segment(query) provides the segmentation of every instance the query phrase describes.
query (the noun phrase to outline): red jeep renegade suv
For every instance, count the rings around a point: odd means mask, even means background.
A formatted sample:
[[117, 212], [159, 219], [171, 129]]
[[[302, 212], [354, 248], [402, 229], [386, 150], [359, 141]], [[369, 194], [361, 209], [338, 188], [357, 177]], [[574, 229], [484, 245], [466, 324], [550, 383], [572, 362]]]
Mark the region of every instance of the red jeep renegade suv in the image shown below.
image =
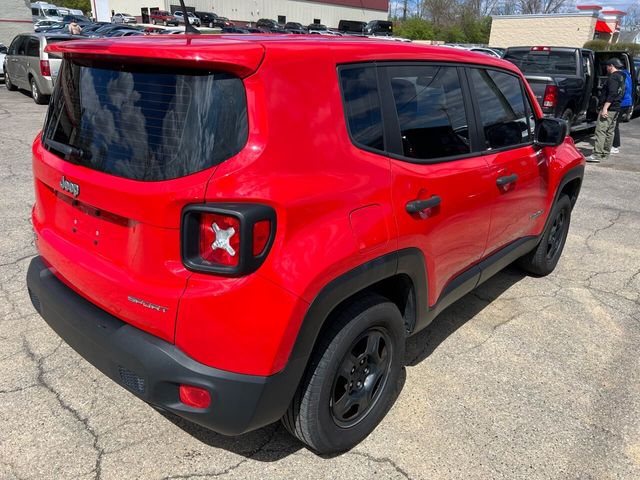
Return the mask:
[[40, 255], [31, 262], [27, 281], [32, 303], [49, 325], [76, 351], [112, 379], [147, 402], [226, 435], [240, 434], [281, 419], [289, 431], [318, 452], [338, 452], [354, 446], [376, 427], [395, 400], [404, 363], [405, 339], [427, 326], [439, 312], [515, 260], [535, 276], [551, 273], [561, 255], [583, 175], [584, 159], [568, 136], [565, 121], [545, 118], [520, 72], [511, 63], [464, 51], [366, 39], [266, 36], [185, 36], [77, 41], [48, 47], [65, 57], [43, 129], [32, 145], [36, 200], [32, 215]]

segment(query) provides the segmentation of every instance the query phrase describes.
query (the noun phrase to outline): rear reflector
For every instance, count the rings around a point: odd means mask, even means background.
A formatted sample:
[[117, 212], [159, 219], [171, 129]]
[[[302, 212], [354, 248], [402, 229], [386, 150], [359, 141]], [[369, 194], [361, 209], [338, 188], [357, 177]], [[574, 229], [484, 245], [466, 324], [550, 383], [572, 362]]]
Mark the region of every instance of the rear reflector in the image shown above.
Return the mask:
[[271, 222], [268, 220], [263, 220], [255, 223], [253, 227], [253, 253], [254, 257], [260, 255], [264, 250], [267, 244], [270, 237], [271, 231]]
[[40, 71], [42, 76], [51, 76], [50, 65], [48, 60], [40, 60]]
[[554, 85], [547, 85], [545, 89], [543, 100], [543, 108], [554, 108], [556, 105], [558, 93], [558, 87]]
[[203, 409], [208, 407], [210, 405], [211, 401], [210, 393], [205, 389], [198, 387], [187, 385], [180, 385], [179, 392], [180, 401], [184, 404], [191, 407]]

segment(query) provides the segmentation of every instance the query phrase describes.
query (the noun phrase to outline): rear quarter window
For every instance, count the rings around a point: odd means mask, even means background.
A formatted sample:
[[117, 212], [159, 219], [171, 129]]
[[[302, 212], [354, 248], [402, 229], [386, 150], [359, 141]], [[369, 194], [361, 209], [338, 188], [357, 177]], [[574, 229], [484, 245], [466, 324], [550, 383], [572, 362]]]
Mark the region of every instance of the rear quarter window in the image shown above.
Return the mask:
[[348, 129], [354, 143], [358, 146], [383, 151], [384, 145], [382, 118], [375, 67], [371, 66], [364, 66], [360, 67], [350, 67], [340, 69], [340, 81]]

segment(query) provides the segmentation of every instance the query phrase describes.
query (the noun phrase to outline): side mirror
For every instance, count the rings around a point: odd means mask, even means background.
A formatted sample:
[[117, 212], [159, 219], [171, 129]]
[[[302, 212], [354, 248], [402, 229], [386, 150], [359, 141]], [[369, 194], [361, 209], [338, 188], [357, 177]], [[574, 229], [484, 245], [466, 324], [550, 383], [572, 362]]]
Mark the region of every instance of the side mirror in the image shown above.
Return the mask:
[[553, 147], [562, 144], [569, 132], [568, 124], [565, 120], [557, 118], [542, 118], [537, 120], [535, 129], [534, 142], [537, 146], [544, 147], [550, 146]]

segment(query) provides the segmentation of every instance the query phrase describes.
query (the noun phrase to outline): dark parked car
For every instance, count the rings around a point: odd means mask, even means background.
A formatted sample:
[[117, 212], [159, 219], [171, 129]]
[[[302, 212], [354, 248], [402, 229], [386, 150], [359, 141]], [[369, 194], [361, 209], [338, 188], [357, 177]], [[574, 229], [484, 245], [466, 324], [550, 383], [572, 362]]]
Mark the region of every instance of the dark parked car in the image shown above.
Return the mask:
[[328, 30], [328, 27], [326, 25], [317, 23], [312, 23], [314, 24], [310, 24], [306, 27], [309, 32], [314, 31], [324, 31]]
[[364, 35], [367, 24], [366, 22], [361, 21], [343, 20], [339, 20], [338, 31], [346, 34], [357, 35]]
[[383, 20], [373, 20], [366, 24], [365, 28], [365, 32], [367, 35], [380, 36], [389, 36], [393, 35], [393, 26], [392, 22]]
[[284, 25], [284, 29], [289, 33], [300, 34], [304, 34], [308, 33], [308, 29], [301, 24], [297, 22], [289, 22]]
[[[546, 116], [564, 118], [573, 130], [589, 127], [597, 118], [598, 102], [599, 94], [607, 76], [605, 62], [613, 56], [618, 57], [625, 65], [628, 70], [632, 62], [628, 52], [597, 52], [587, 49], [568, 47], [537, 46], [508, 47], [503, 58], [515, 64], [524, 74]], [[637, 79], [632, 71], [633, 86], [637, 85]]]
[[65, 15], [62, 20], [62, 23], [68, 24], [74, 22], [78, 24], [82, 27], [84, 28], [86, 25], [90, 25], [94, 23], [94, 22], [87, 17], [82, 15]]
[[212, 12], [202, 12], [196, 11], [195, 14], [200, 20], [202, 25], [211, 28], [221, 28], [233, 26], [233, 22], [230, 22], [228, 18], [224, 17], [220, 17], [216, 14]]
[[287, 33], [283, 26], [274, 20], [270, 19], [259, 19], [257, 23], [256, 22], [256, 27], [264, 32], [273, 33]]

